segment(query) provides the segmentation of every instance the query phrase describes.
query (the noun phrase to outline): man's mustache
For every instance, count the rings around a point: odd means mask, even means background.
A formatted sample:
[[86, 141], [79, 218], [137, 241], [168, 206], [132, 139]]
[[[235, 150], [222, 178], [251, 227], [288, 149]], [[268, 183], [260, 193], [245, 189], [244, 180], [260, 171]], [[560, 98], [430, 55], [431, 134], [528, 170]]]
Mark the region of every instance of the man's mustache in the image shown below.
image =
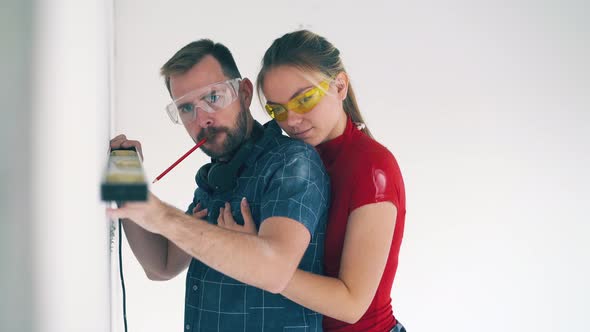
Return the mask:
[[197, 141], [199, 141], [204, 138], [207, 138], [207, 140], [211, 140], [217, 134], [225, 132], [225, 133], [229, 134], [230, 132], [229, 128], [225, 127], [209, 127], [204, 129], [199, 133], [197, 137]]

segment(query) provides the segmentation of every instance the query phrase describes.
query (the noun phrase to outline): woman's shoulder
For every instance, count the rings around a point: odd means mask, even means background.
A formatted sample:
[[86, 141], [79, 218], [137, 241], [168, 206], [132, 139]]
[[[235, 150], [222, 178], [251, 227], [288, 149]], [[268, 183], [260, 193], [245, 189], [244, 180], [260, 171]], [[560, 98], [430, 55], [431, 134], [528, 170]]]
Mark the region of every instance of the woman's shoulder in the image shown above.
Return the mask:
[[363, 205], [384, 201], [392, 201], [396, 207], [402, 207], [404, 191], [403, 179], [400, 168], [392, 152], [386, 147], [372, 138], [361, 132], [356, 132], [354, 142], [349, 145], [356, 151], [352, 158], [354, 166], [349, 169], [351, 173], [351, 184], [354, 189], [351, 193], [351, 201], [350, 205], [351, 211]]
[[384, 162], [393, 162], [397, 165], [397, 162], [392, 152], [386, 147], [379, 142], [360, 131], [355, 131], [349, 148], [355, 157], [367, 162], [375, 162], [379, 163]]

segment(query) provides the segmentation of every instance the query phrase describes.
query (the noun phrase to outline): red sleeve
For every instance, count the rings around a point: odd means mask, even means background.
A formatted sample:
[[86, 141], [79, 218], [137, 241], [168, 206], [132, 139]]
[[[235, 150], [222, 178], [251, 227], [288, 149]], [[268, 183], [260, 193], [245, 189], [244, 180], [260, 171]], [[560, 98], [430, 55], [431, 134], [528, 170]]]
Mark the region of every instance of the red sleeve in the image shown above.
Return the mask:
[[351, 192], [350, 211], [365, 205], [379, 202], [390, 201], [399, 209], [400, 207], [400, 188], [401, 174], [397, 162], [389, 151], [385, 150], [378, 153], [372, 153], [368, 156], [362, 156], [365, 158], [357, 158], [358, 162], [356, 166]]

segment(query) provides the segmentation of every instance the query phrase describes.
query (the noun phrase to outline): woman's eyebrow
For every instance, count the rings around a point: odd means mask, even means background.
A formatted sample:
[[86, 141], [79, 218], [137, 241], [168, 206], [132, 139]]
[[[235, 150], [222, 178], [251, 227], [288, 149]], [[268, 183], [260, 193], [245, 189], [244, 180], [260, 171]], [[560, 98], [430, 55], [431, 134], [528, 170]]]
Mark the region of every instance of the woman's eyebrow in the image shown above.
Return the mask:
[[[293, 99], [293, 98], [297, 96], [304, 91], [309, 89], [313, 87], [313, 85], [312, 85], [300, 89], [295, 92], [289, 99], [289, 101]], [[279, 104], [281, 103], [274, 102], [270, 100], [267, 100], [267, 104]]]

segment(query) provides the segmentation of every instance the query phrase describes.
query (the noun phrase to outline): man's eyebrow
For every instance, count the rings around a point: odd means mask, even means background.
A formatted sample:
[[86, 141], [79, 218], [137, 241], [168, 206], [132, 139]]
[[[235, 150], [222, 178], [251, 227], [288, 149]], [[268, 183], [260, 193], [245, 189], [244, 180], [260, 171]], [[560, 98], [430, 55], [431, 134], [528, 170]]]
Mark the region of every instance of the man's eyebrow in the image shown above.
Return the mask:
[[[295, 92], [289, 99], [289, 101], [293, 99], [295, 97], [302, 93], [302, 92], [311, 88], [315, 86], [313, 85], [312, 85], [300, 89]], [[279, 103], [275, 102], [268, 100], [267, 99], [267, 104], [281, 104]]]
[[215, 88], [213, 88], [209, 90], [205, 93], [201, 94], [198, 98], [201, 100], [213, 94], [217, 93], [218, 90]]
[[[202, 97], [207, 95], [211, 93], [220, 90], [218, 87], [219, 84], [224, 83], [224, 81], [221, 81], [212, 83], [193, 89], [186, 93], [176, 98], [171, 92], [171, 98], [172, 96], [173, 100], [177, 100], [194, 94], [195, 95], [199, 98], [201, 99]], [[201, 94], [198, 95], [195, 93], [200, 91], [198, 90], [202, 90], [206, 88], [209, 88], [209, 90], [203, 90], [208, 92]]]

